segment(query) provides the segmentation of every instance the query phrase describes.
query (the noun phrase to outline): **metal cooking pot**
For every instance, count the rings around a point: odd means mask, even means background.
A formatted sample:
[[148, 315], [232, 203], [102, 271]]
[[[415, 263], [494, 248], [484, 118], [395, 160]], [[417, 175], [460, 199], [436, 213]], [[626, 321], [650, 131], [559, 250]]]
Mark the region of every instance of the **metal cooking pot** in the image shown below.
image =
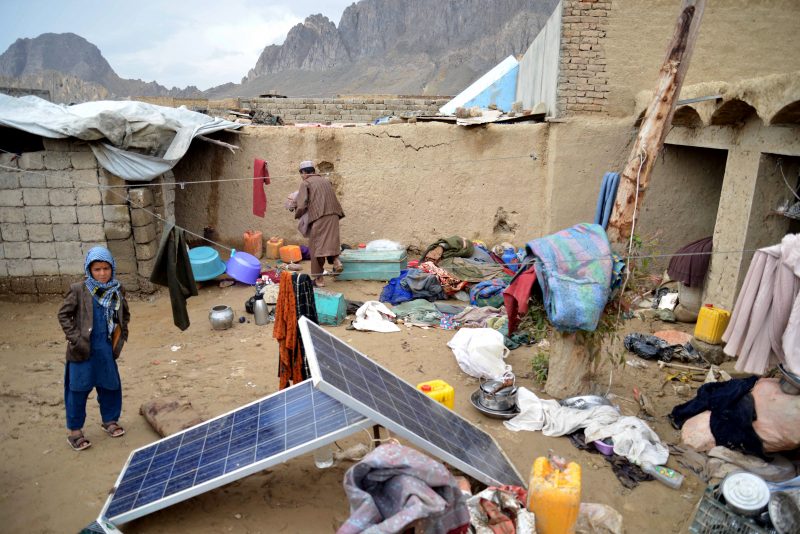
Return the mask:
[[503, 376], [503, 380], [481, 380], [480, 387], [480, 397], [479, 401], [481, 405], [490, 410], [501, 412], [510, 411], [515, 409], [517, 404], [517, 393], [518, 389], [515, 385], [515, 379], [514, 375], [509, 373]]

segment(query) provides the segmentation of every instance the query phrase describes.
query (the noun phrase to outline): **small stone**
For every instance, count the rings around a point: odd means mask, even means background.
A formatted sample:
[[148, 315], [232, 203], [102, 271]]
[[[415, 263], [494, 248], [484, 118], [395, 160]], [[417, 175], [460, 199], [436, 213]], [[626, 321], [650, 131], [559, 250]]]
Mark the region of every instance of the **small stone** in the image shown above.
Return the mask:
[[234, 514], [234, 518], [238, 520], [242, 519], [243, 515], [239, 513], [235, 513], [237, 514]]
[[692, 337], [690, 342], [691, 344], [705, 361], [713, 365], [720, 365], [727, 359], [727, 355], [723, 351], [723, 347], [720, 345], [715, 345], [709, 344]]

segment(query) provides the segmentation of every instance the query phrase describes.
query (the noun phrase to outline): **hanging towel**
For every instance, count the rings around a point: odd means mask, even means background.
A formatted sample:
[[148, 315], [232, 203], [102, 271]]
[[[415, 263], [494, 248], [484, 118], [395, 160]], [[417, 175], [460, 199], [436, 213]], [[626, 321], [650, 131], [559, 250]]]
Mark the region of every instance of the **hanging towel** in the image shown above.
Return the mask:
[[523, 267], [523, 269], [512, 281], [508, 287], [504, 290], [503, 295], [505, 305], [508, 317], [508, 333], [510, 337], [515, 332], [520, 323], [520, 319], [527, 314], [529, 306], [529, 301], [533, 286], [536, 281], [536, 272], [532, 265], [527, 268]]
[[606, 172], [603, 177], [600, 192], [598, 198], [594, 223], [599, 225], [606, 229], [612, 212], [620, 179], [620, 174], [616, 172]]
[[268, 166], [266, 160], [254, 159], [253, 188], [253, 214], [262, 218], [266, 215], [267, 201], [266, 193], [264, 187], [270, 184]]
[[188, 247], [183, 229], [166, 222], [153, 269], [149, 279], [154, 284], [168, 287], [172, 309], [174, 323], [181, 331], [185, 330], [191, 325], [185, 303], [192, 296], [198, 295], [197, 289], [188, 253]]

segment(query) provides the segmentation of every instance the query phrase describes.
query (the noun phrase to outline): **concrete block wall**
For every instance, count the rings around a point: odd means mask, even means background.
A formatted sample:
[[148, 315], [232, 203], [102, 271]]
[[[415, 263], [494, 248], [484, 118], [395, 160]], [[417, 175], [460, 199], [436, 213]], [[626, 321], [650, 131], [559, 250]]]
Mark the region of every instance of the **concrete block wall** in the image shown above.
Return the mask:
[[20, 157], [4, 154], [0, 161], [4, 165], [18, 170], [0, 169], [0, 293], [20, 295], [63, 294], [70, 284], [83, 278], [83, 261], [88, 250], [95, 246], [106, 246], [114, 254], [117, 264], [117, 275], [127, 290], [134, 292], [155, 290], [146, 280], [150, 272], [146, 270], [154, 254], [149, 251], [158, 245], [158, 237], [153, 217], [131, 207], [136, 202], [147, 209], [153, 206], [153, 194], [141, 188], [130, 187], [126, 182], [100, 168], [88, 146], [74, 141], [45, 139], [43, 151], [23, 153]]
[[393, 115], [401, 116], [408, 115], [436, 115], [439, 108], [450, 100], [439, 98], [388, 98], [376, 97], [374, 98], [264, 98], [240, 99], [241, 108], [245, 108], [262, 110], [281, 117], [285, 123], [308, 122], [371, 122], [378, 118]]
[[607, 108], [609, 91], [605, 43], [608, 26], [608, 16], [612, 6], [611, 1], [589, 0], [562, 0], [562, 21], [561, 44], [557, 99], [559, 113], [566, 115], [576, 113], [603, 113]]

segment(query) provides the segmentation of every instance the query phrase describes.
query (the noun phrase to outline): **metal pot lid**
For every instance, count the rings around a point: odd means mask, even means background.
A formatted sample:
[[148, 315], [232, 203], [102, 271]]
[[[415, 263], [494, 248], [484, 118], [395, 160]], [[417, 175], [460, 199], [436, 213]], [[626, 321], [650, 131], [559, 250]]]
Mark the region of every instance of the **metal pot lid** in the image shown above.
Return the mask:
[[729, 504], [737, 509], [753, 512], [757, 512], [767, 506], [770, 498], [770, 493], [769, 488], [763, 479], [750, 473], [740, 472], [732, 474], [725, 478], [722, 485], [722, 492], [726, 500]]

